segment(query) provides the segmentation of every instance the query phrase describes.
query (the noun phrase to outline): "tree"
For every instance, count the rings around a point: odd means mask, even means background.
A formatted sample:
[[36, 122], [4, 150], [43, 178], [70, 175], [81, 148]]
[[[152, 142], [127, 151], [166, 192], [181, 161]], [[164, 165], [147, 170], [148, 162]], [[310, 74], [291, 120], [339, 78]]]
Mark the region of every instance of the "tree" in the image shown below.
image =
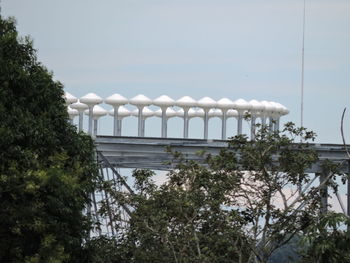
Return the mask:
[[[168, 173], [168, 181], [159, 187], [152, 180], [152, 172], [145, 170], [135, 170], [133, 176], [135, 193], [131, 194], [107, 189], [116, 202], [131, 207], [129, 226], [126, 230], [118, 227], [118, 216], [115, 223], [118, 233], [115, 245], [118, 260], [133, 262], [267, 262], [275, 251], [287, 244], [294, 243], [305, 235], [312, 233], [314, 237], [305, 248], [311, 254], [319, 233], [314, 228], [319, 225], [320, 203], [320, 190], [318, 186], [312, 186], [312, 176], [304, 171], [318, 159], [316, 152], [309, 148], [308, 142], [314, 140], [315, 134], [303, 128], [297, 128], [289, 122], [281, 132], [271, 132], [268, 127], [260, 127], [253, 142], [243, 135], [233, 137], [229, 143], [229, 147], [216, 156], [207, 155], [203, 152], [199, 153], [206, 157], [207, 166], [188, 160], [180, 153], [174, 151], [174, 162], [179, 163], [176, 168]], [[293, 143], [301, 137], [304, 143], [298, 144]], [[330, 172], [329, 183], [336, 174]], [[300, 189], [300, 185], [309, 186], [306, 190]]]
[[16, 29], [14, 18], [3, 19], [0, 15], [0, 161], [0, 262], [77, 262], [82, 248], [82, 241], [87, 237], [90, 226], [89, 221], [82, 211], [89, 201], [89, 193], [93, 188], [92, 181], [95, 175], [93, 144], [91, 138], [83, 134], [77, 134], [75, 127], [69, 124], [68, 117], [63, 96], [63, 88], [62, 84], [53, 80], [52, 75], [36, 58], [36, 52], [29, 37], [19, 38]]

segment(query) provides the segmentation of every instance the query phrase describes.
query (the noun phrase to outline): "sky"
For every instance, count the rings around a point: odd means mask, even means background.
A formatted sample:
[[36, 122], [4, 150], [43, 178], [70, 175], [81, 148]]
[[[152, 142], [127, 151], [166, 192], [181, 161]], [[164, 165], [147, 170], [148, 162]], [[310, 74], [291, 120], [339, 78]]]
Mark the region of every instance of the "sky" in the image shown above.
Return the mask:
[[[92, 91], [104, 98], [116, 92], [128, 98], [141, 93], [153, 99], [164, 94], [176, 99], [186, 95], [199, 99], [207, 95], [216, 100], [225, 97], [235, 100], [239, 98], [275, 101], [284, 105], [290, 110], [290, 114], [282, 118], [282, 122], [292, 121], [300, 125], [301, 58], [303, 0], [118, 0], [62, 0], [58, 1], [36, 0], [1, 0], [1, 16], [15, 16], [20, 35], [30, 35], [38, 52], [38, 58], [54, 74], [54, 78], [64, 84], [66, 90], [78, 98]], [[304, 126], [313, 130], [318, 134], [317, 143], [341, 143], [340, 120], [343, 107], [350, 107], [350, 2], [346, 0], [306, 0]], [[152, 117], [146, 125], [146, 135], [158, 136], [160, 132], [160, 120]], [[169, 120], [169, 135], [176, 137], [182, 134], [180, 120]], [[202, 121], [198, 119], [190, 123], [190, 136], [202, 137]], [[126, 136], [136, 134], [136, 119], [129, 118], [124, 122]], [[105, 117], [101, 122], [100, 133], [112, 133], [112, 117]], [[219, 120], [211, 119], [209, 137], [220, 137]], [[350, 111], [346, 116], [345, 130], [347, 141], [350, 142]], [[228, 134], [235, 129], [232, 119], [228, 126]]]

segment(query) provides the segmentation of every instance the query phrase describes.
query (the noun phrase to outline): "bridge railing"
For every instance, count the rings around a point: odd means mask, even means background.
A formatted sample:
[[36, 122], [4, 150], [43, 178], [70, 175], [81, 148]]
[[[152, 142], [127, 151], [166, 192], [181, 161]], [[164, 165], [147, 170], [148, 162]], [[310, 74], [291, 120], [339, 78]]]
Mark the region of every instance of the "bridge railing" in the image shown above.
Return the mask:
[[[109, 115], [113, 116], [113, 136], [122, 136], [123, 119], [130, 117], [138, 117], [138, 137], [145, 137], [146, 120], [153, 117], [157, 117], [161, 118], [161, 137], [166, 138], [168, 133], [167, 128], [169, 119], [176, 117], [183, 119], [183, 138], [189, 138], [189, 123], [192, 118], [202, 118], [204, 123], [203, 128], [203, 138], [208, 140], [209, 118], [221, 118], [221, 140], [227, 139], [226, 133], [227, 129], [227, 119], [234, 118], [237, 122], [237, 134], [243, 134], [243, 119], [247, 116], [249, 117], [250, 131], [250, 138], [254, 139], [258, 121], [262, 125], [269, 126], [271, 130], [278, 130], [281, 117], [289, 113], [288, 109], [280, 103], [273, 102], [252, 100], [248, 101], [241, 99], [233, 101], [227, 98], [223, 98], [217, 101], [207, 97], [205, 97], [197, 101], [188, 96], [184, 96], [176, 101], [164, 95], [152, 100], [143, 95], [139, 95], [129, 100], [119, 94], [114, 94], [107, 98], [103, 99], [95, 94], [90, 93], [80, 98], [79, 100], [69, 93], [65, 93], [65, 98], [68, 109], [69, 117], [72, 123], [76, 116], [79, 116], [79, 122], [78, 127], [79, 131], [83, 131], [84, 113], [88, 116], [88, 133], [96, 137], [99, 118]], [[114, 107], [108, 111], [99, 105], [103, 103]], [[160, 108], [154, 111], [148, 107], [152, 105]], [[126, 108], [131, 106], [136, 107], [134, 110]]]

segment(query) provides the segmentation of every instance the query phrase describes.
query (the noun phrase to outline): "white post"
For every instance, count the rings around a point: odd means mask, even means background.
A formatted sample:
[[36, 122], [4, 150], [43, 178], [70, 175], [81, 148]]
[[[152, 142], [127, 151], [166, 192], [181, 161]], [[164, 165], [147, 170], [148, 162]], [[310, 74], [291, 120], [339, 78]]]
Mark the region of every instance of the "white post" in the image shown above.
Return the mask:
[[93, 135], [96, 136], [97, 135], [97, 131], [98, 121], [96, 118], [93, 123], [94, 129]]
[[223, 114], [222, 119], [222, 134], [221, 138], [222, 140], [226, 140], [226, 133], [227, 117], [227, 109], [222, 109]]
[[183, 108], [184, 110], [184, 138], [188, 138], [188, 131], [189, 123], [188, 112], [189, 108]]
[[138, 106], [138, 111], [139, 109], [138, 114], [138, 136], [141, 137], [142, 137], [142, 125], [143, 127], [142, 123], [143, 119], [142, 118], [142, 113], [144, 106]]
[[141, 137], [145, 137], [145, 122], [146, 118], [142, 118], [142, 126]]
[[161, 108], [162, 114], [162, 125], [161, 136], [162, 138], [166, 138], [167, 136], [167, 118], [166, 113], [167, 107], [163, 107]]
[[255, 140], [255, 135], [256, 123], [256, 119], [255, 115], [252, 114], [251, 119], [251, 139], [252, 141]]
[[118, 123], [119, 125], [118, 120], [118, 115], [119, 105], [115, 105], [113, 106], [114, 110], [114, 127], [113, 134], [114, 136], [118, 136], [118, 129], [119, 131]]
[[122, 119], [117, 120], [118, 122], [118, 127], [117, 136], [121, 136], [122, 124]]
[[83, 131], [83, 111], [79, 110], [79, 132]]
[[241, 135], [242, 133], [242, 124], [243, 116], [241, 111], [238, 111], [237, 127], [237, 135]]
[[89, 105], [89, 119], [88, 134], [91, 135], [92, 135], [93, 123], [93, 109], [94, 105]]
[[208, 131], [209, 117], [208, 112], [209, 114], [209, 109], [205, 108], [204, 109], [204, 139], [208, 139]]

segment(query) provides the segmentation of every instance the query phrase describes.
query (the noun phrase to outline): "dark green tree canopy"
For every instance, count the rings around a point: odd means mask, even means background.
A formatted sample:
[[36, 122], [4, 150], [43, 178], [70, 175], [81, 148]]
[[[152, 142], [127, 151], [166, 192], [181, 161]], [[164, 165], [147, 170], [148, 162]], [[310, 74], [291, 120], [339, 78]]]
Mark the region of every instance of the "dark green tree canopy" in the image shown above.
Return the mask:
[[93, 147], [91, 138], [82, 134], [77, 134], [75, 127], [69, 124], [66, 109], [62, 84], [53, 80], [53, 75], [41, 63], [37, 61], [36, 52], [29, 37], [20, 38], [17, 33], [15, 20], [11, 18], [4, 19], [0, 15], [0, 162], [0, 262], [72, 262], [81, 249], [82, 241], [87, 235], [89, 224], [83, 213], [83, 209], [88, 201], [88, 193], [92, 188], [92, 179], [95, 173]]

